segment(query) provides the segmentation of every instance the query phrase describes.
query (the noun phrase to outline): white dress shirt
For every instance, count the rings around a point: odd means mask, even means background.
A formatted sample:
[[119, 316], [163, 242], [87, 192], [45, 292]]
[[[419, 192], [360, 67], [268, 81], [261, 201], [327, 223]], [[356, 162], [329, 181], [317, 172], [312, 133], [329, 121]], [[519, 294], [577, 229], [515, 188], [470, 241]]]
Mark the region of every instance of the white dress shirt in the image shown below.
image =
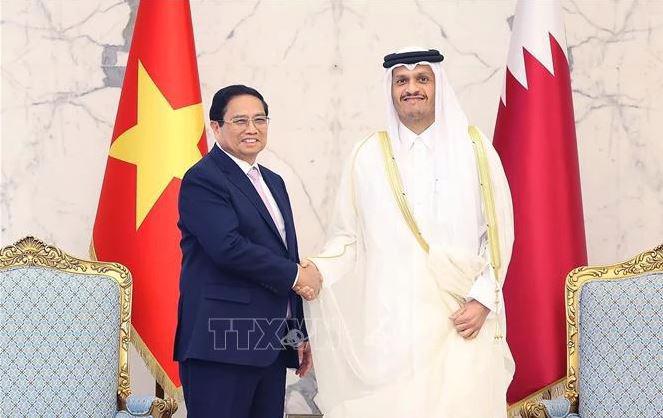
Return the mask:
[[[399, 165], [405, 190], [415, 218], [424, 236], [430, 228], [430, 221], [434, 215], [434, 204], [437, 200], [434, 197], [440, 184], [434, 170], [434, 161], [433, 126], [428, 128], [418, 135], [402, 124], [399, 124], [400, 153]], [[467, 296], [467, 301], [476, 300], [492, 311], [496, 311], [495, 296], [495, 284], [488, 267], [475, 281]], [[486, 251], [486, 234], [485, 224], [482, 228], [480, 255], [489, 257], [489, 251]]]
[[430, 221], [434, 215], [434, 197], [437, 181], [434, 168], [434, 151], [432, 126], [418, 135], [408, 129], [405, 125], [399, 124], [399, 134], [401, 145], [399, 167], [402, 173], [403, 181], [408, 200], [418, 224], [423, 233], [430, 230]]

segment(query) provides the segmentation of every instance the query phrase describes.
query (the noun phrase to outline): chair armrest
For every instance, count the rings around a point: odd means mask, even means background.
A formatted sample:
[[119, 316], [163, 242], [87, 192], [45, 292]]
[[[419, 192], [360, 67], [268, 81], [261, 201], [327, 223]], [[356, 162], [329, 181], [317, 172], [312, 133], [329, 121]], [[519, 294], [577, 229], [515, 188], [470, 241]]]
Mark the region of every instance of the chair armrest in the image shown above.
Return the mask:
[[523, 406], [522, 415], [525, 418], [565, 418], [574, 416], [578, 416], [574, 414], [570, 415], [571, 403], [566, 397], [560, 397], [550, 400], [543, 399], [538, 401], [534, 401], [528, 402]]
[[177, 402], [171, 398], [163, 399], [152, 396], [141, 396], [131, 395], [125, 399], [126, 405], [126, 410], [118, 412], [115, 418], [146, 417], [150, 416], [154, 418], [171, 418], [178, 408]]

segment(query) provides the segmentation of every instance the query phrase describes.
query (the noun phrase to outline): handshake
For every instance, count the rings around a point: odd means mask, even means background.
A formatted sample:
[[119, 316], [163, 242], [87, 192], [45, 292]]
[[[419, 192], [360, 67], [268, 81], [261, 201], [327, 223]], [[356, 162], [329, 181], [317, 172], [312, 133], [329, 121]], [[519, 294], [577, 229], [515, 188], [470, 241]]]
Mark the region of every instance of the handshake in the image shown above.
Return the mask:
[[322, 276], [315, 264], [308, 260], [303, 260], [299, 268], [299, 276], [293, 288], [295, 292], [308, 301], [314, 300], [318, 295], [322, 286]]

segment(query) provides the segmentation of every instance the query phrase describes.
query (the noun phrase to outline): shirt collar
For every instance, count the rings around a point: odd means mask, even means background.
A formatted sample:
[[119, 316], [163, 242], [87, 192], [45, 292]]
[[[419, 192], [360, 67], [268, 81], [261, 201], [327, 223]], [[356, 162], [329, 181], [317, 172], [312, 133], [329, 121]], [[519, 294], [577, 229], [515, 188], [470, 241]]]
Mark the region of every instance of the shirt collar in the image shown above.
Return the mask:
[[420, 134], [418, 135], [412, 131], [403, 124], [399, 122], [399, 135], [400, 141], [404, 148], [405, 149], [410, 150], [415, 143], [415, 141], [421, 141], [429, 150], [433, 149], [433, 124]]
[[234, 156], [226, 151], [215, 141], [215, 146], [217, 147], [232, 159], [246, 175], [254, 168], [260, 172], [259, 166], [257, 162], [253, 164], [249, 164], [249, 163]]

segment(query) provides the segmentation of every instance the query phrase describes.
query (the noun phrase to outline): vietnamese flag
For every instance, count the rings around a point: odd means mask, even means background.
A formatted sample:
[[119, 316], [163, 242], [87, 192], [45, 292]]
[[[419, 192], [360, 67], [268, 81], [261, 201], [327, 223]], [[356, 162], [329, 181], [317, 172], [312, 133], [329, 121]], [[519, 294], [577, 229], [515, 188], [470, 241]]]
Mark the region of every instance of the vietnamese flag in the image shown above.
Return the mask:
[[113, 133], [93, 231], [92, 252], [98, 260], [119, 262], [128, 267], [133, 277], [132, 340], [159, 384], [172, 396], [182, 395], [177, 364], [173, 360], [173, 344], [176, 325], [181, 254], [179, 246], [178, 213], [177, 202], [181, 179], [185, 173], [207, 150], [204, 123], [190, 10], [188, 0], [169, 1], [143, 0], [139, 6]]
[[499, 107], [494, 136], [494, 145], [502, 160], [511, 190], [514, 205], [515, 241], [504, 289], [507, 323], [507, 338], [516, 363], [516, 372], [507, 396], [510, 403], [516, 402], [564, 377], [566, 373], [565, 278], [569, 270], [587, 263], [585, 236], [571, 84], [561, 6], [558, 0], [519, 1], [516, 8], [507, 65], [505, 88]]

